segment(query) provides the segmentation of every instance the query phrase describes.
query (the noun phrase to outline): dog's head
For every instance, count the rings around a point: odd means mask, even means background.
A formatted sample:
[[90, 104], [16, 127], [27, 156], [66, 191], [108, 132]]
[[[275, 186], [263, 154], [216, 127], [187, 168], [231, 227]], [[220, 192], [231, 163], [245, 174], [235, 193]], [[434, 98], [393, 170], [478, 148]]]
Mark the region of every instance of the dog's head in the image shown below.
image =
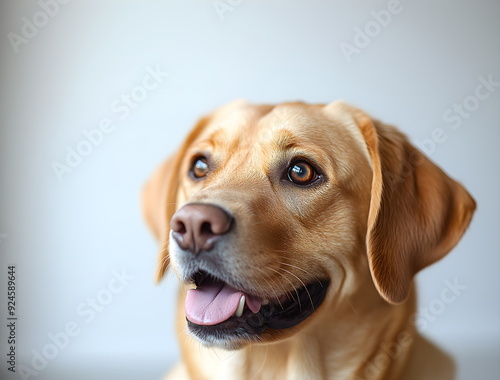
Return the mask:
[[475, 208], [475, 202], [461, 185], [450, 178], [416, 149], [394, 128], [375, 121], [361, 111], [338, 101], [325, 106], [290, 103], [273, 106], [256, 106], [241, 102], [233, 102], [201, 120], [175, 155], [163, 164], [146, 185], [143, 199], [146, 219], [161, 243], [156, 279], [160, 280], [170, 264], [183, 283], [192, 285], [186, 296], [185, 309], [189, 330], [203, 342], [228, 348], [239, 348], [251, 341], [270, 342], [290, 336], [327, 311], [329, 306], [358, 292], [369, 269], [376, 290], [389, 303], [400, 303], [406, 300], [415, 273], [446, 255], [456, 244], [468, 226]]

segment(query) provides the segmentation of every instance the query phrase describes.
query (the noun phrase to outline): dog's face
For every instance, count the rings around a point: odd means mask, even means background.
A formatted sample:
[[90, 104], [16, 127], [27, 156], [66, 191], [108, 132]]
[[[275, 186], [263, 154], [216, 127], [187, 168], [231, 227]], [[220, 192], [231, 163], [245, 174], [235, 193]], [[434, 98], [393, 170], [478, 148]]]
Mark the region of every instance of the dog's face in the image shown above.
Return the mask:
[[468, 224], [475, 206], [467, 192], [419, 153], [393, 128], [379, 125], [360, 111], [341, 103], [323, 106], [295, 103], [276, 106], [254, 106], [241, 102], [233, 102], [200, 121], [177, 154], [162, 166], [145, 188], [146, 217], [162, 244], [157, 275], [159, 280], [170, 263], [182, 282], [191, 286], [184, 301], [188, 330], [204, 343], [232, 349], [239, 348], [250, 342], [276, 341], [297, 333], [340, 300], [348, 298], [367, 283], [361, 279], [370, 268], [375, 286], [384, 299], [393, 303], [402, 302], [406, 298], [412, 277], [417, 271], [444, 256], [458, 241]]

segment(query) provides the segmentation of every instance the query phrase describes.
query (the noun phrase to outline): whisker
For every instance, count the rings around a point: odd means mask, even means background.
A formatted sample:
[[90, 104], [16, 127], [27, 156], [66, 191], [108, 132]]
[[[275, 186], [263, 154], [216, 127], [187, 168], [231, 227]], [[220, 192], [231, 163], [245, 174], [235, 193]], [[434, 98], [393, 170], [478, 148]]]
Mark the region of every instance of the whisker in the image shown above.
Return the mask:
[[[287, 294], [288, 291], [287, 291], [282, 283], [273, 280], [272, 283], [270, 283], [267, 276], [263, 276], [263, 280], [268, 284], [269, 288], [270, 289], [274, 289], [277, 287], [282, 289], [282, 294]], [[249, 264], [251, 268], [261, 273], [267, 274], [265, 270], [252, 264]], [[283, 307], [279, 299], [279, 295], [278, 295], [273, 291], [274, 295], [273, 296], [277, 301], [282, 309]], [[281, 273], [280, 273], [274, 269], [269, 267], [268, 269], [270, 269], [277, 274], [282, 277], [285, 276]], [[263, 288], [260, 284], [258, 287], [262, 290]], [[272, 285], [274, 284], [275, 286]]]
[[[299, 281], [303, 286], [306, 291], [311, 302], [311, 305], [314, 306], [311, 295], [310, 294], [304, 282], [297, 276], [293, 273], [285, 269], [282, 269], [286, 272], [290, 274], [299, 280]], [[298, 299], [299, 307], [302, 307], [297, 289], [295, 289]]]
[[[322, 279], [317, 275], [313, 274], [302, 268], [295, 265], [290, 264], [284, 261], [282, 261], [281, 260], [280, 265], [285, 265], [289, 266], [298, 270], [300, 270], [309, 276], [313, 279], [321, 283]], [[276, 250], [276, 252], [284, 253], [288, 253], [288, 252], [281, 250]], [[281, 256], [281, 258], [286, 260], [288, 258], [285, 256]]]
[[[291, 284], [294, 289], [295, 287], [293, 283], [284, 273], [280, 273], [279, 271], [274, 269], [274, 268], [269, 267], [268, 269], [269, 269], [281, 276], [285, 279]], [[292, 291], [286, 291], [285, 295], [286, 294], [290, 295], [293, 300], [294, 298], [292, 294]], [[282, 308], [281, 302], [280, 305]]]

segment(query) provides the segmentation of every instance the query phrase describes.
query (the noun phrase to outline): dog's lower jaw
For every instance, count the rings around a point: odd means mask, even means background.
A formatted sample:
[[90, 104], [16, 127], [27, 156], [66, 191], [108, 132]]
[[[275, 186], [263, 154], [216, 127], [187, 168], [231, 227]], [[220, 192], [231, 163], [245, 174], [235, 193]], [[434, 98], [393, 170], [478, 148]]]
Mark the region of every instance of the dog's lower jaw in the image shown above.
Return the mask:
[[[355, 296], [351, 299], [351, 306], [344, 302], [342, 307], [336, 306], [322, 312], [312, 323], [289, 338], [274, 343], [248, 344], [235, 352], [211, 347], [207, 348], [188, 334], [185, 317], [181, 307], [178, 317], [178, 328], [188, 379], [196, 380], [253, 379], [266, 379], [277, 378], [289, 380], [307, 379], [374, 380], [397, 380], [405, 368], [416, 334], [411, 318], [415, 311], [415, 298], [413, 291], [409, 300], [402, 305], [389, 305], [382, 301], [378, 307], [367, 310], [363, 310], [355, 307], [364, 303]], [[347, 342], [345, 339], [345, 331], [353, 331]], [[377, 321], [377, 331], [373, 327], [375, 317]], [[181, 290], [180, 301], [185, 296]], [[330, 326], [329, 330], [324, 330], [324, 325]], [[352, 309], [350, 313], [346, 309]]]
[[213, 338], [205, 338], [205, 340], [201, 339], [192, 332], [187, 329], [186, 332], [193, 339], [197, 342], [202, 346], [208, 349], [221, 349], [230, 352], [240, 350], [246, 346], [248, 346], [252, 340], [252, 337], [244, 337], [244, 336], [240, 339], [232, 339], [232, 340]]

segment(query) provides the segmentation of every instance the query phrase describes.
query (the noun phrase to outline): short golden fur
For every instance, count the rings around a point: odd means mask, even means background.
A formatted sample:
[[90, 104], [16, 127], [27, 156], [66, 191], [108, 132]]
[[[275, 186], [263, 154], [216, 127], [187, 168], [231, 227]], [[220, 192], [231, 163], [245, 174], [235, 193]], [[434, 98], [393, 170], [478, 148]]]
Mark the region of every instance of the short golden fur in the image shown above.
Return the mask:
[[[257, 106], [238, 100], [218, 109], [198, 123], [176, 153], [159, 168], [144, 188], [143, 203], [146, 220], [161, 244], [156, 277], [159, 282], [169, 265], [184, 282], [183, 270], [175, 244], [169, 236], [169, 221], [179, 208], [188, 203], [211, 203], [231, 211], [239, 227], [228, 239], [223, 270], [237, 278], [242, 289], [269, 299], [276, 298], [318, 278], [328, 278], [329, 286], [324, 300], [309, 318], [288, 330], [265, 330], [258, 342], [241, 340], [212, 342], [212, 348], [201, 344], [188, 333], [183, 305], [188, 285], [182, 283], [179, 291], [177, 326], [183, 361], [170, 374], [170, 379], [249, 379], [333, 379], [337, 380], [452, 379], [454, 366], [448, 356], [418, 335], [413, 324], [416, 300], [412, 279], [417, 272], [446, 255], [457, 243], [469, 224], [475, 209], [475, 202], [463, 187], [448, 176], [420, 152], [395, 128], [373, 119], [362, 111], [338, 101], [324, 106], [295, 103]], [[322, 170], [324, 180], [319, 186], [300, 188], [282, 180], [282, 167], [295, 157], [305, 157]], [[195, 156], [201, 153], [211, 156], [210, 174], [202, 181], [193, 181], [187, 174]]]

